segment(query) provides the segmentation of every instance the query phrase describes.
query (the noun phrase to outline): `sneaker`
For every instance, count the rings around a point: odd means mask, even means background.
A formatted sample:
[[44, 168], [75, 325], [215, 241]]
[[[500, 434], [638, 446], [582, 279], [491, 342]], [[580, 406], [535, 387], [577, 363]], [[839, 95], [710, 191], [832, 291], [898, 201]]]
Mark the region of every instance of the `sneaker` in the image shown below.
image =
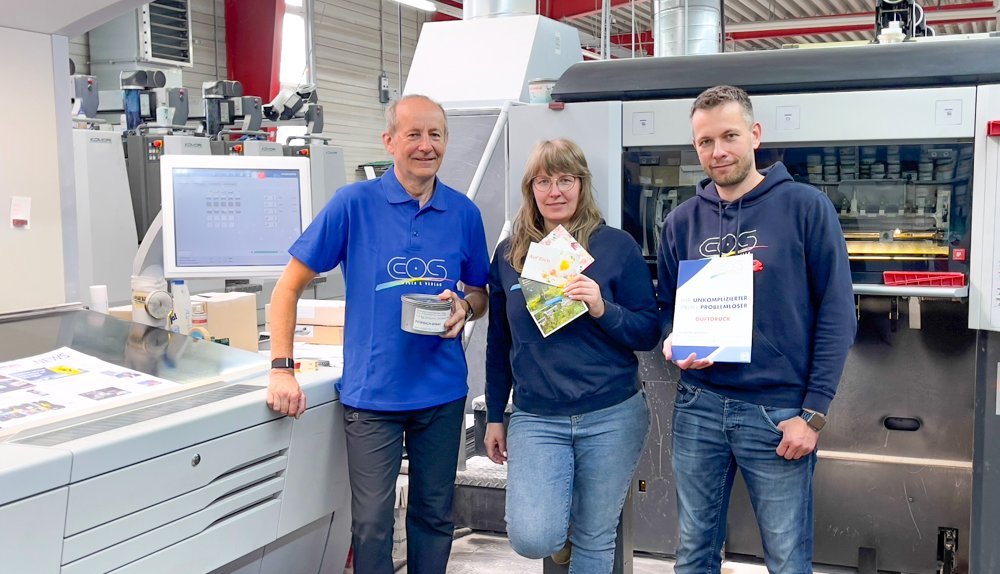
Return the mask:
[[551, 555], [551, 560], [558, 565], [566, 565], [570, 562], [572, 551], [572, 544], [567, 540], [563, 548], [557, 552]]

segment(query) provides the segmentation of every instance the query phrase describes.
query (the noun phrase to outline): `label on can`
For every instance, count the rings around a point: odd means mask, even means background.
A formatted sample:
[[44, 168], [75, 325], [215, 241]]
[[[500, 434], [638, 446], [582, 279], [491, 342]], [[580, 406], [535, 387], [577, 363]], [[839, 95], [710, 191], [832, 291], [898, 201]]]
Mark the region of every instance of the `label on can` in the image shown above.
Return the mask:
[[415, 331], [426, 333], [438, 334], [446, 331], [444, 324], [451, 314], [451, 309], [433, 310], [415, 308], [413, 317], [412, 328]]

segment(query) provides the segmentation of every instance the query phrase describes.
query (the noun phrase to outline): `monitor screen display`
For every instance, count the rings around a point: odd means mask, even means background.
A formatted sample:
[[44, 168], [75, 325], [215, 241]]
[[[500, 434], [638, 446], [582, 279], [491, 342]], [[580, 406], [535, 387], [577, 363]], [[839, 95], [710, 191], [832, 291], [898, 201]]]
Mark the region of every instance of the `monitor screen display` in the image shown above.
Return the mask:
[[311, 210], [308, 161], [303, 157], [163, 156], [161, 169], [163, 212], [164, 270], [167, 277], [233, 278], [279, 276], [290, 257], [287, 250], [311, 221]]

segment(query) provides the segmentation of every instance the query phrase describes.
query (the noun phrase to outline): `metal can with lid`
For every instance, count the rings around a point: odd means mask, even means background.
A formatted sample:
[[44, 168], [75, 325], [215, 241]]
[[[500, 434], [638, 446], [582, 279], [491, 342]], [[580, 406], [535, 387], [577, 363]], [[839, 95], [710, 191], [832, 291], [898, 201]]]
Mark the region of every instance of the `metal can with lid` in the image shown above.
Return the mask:
[[402, 302], [401, 329], [410, 333], [422, 335], [440, 335], [447, 332], [444, 324], [450, 316], [452, 311], [452, 302], [448, 300], [440, 300], [436, 295], [418, 294], [405, 294], [400, 297]]

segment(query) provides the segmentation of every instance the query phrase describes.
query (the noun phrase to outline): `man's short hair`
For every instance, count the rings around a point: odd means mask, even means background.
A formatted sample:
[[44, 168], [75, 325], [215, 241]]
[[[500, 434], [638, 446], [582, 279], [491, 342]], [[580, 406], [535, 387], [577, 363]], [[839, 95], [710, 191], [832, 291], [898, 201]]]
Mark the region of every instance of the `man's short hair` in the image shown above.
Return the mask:
[[416, 94], [409, 94], [401, 97], [400, 99], [392, 101], [385, 110], [385, 132], [391, 135], [394, 134], [398, 126], [397, 113], [397, 106], [402, 102], [413, 99], [420, 99], [425, 100], [437, 106], [441, 112], [445, 123], [445, 137], [448, 134], [447, 115], [442, 105], [427, 96]]
[[721, 85], [710, 88], [702, 92], [696, 99], [692, 105], [690, 114], [692, 118], [694, 113], [699, 110], [710, 110], [727, 104], [733, 102], [739, 104], [748, 127], [752, 127], [754, 123], [754, 114], [752, 104], [746, 91], [738, 87], [726, 85]]

